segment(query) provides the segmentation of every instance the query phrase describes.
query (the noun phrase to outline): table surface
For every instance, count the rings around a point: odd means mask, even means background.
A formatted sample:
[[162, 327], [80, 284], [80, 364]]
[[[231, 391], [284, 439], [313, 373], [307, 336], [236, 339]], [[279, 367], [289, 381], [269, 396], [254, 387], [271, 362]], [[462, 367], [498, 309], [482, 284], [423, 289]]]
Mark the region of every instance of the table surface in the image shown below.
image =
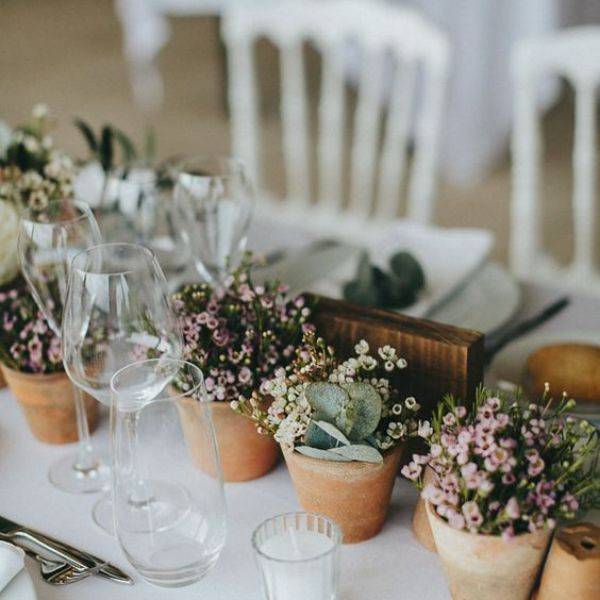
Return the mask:
[[[168, 590], [151, 586], [137, 577], [133, 587], [122, 586], [96, 577], [65, 587], [52, 587], [42, 581], [34, 564], [28, 558], [27, 566], [33, 577], [39, 600], [67, 599], [121, 600], [168, 600], [172, 598], [222, 600], [258, 600], [262, 598], [250, 542], [251, 531], [263, 520], [275, 514], [299, 509], [285, 465], [281, 462], [275, 470], [260, 480], [226, 485], [228, 516], [228, 541], [217, 565], [201, 582], [186, 588]], [[71, 543], [113, 562], [128, 572], [133, 573], [113, 539], [92, 522], [91, 510], [99, 495], [79, 496], [66, 494], [53, 488], [47, 480], [48, 467], [52, 462], [73, 450], [73, 446], [51, 446], [35, 441], [28, 430], [22, 413], [10, 393], [6, 390], [0, 392], [0, 514]], [[409, 600], [445, 600], [449, 597], [438, 558], [423, 548], [413, 537], [410, 526], [416, 494], [406, 481], [398, 479], [395, 485], [389, 516], [382, 532], [372, 540], [343, 547], [340, 600], [392, 600], [400, 597]], [[575, 297], [569, 307], [552, 321], [536, 331], [584, 330], [592, 327], [600, 329], [599, 299]], [[527, 284], [524, 288], [522, 316], [531, 314], [556, 297], [558, 292]], [[92, 438], [99, 448], [107, 448], [107, 419], [105, 414], [100, 427]]]

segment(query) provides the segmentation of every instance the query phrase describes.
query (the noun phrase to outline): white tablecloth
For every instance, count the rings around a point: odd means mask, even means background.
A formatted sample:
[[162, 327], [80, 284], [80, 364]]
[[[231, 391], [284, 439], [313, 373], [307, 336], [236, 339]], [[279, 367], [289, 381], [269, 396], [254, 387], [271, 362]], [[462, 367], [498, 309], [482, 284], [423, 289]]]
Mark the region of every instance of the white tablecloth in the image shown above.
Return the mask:
[[[155, 588], [137, 578], [133, 587], [122, 586], [96, 577], [65, 587], [52, 587], [42, 581], [33, 563], [28, 559], [28, 569], [33, 574], [39, 600], [167, 600], [171, 598], [221, 600], [261, 600], [261, 594], [250, 543], [251, 532], [260, 521], [275, 514], [299, 509], [285, 465], [281, 464], [272, 473], [257, 481], [226, 485], [229, 520], [228, 542], [216, 567], [204, 580], [193, 586], [176, 590]], [[98, 496], [74, 496], [55, 490], [46, 479], [49, 463], [71, 451], [72, 447], [46, 445], [34, 440], [28, 430], [22, 412], [7, 390], [0, 392], [0, 514], [69, 542], [111, 561], [132, 573], [112, 538], [97, 528], [91, 520], [91, 510]], [[389, 517], [381, 534], [364, 543], [343, 547], [340, 600], [444, 600], [449, 598], [438, 558], [419, 545], [411, 534], [410, 521], [416, 496], [406, 481], [396, 481]], [[600, 328], [599, 299], [591, 298], [573, 298], [571, 306], [536, 332]], [[525, 285], [523, 315], [530, 314], [558, 296], [557, 291]], [[106, 417], [94, 438], [99, 447], [106, 447]]]

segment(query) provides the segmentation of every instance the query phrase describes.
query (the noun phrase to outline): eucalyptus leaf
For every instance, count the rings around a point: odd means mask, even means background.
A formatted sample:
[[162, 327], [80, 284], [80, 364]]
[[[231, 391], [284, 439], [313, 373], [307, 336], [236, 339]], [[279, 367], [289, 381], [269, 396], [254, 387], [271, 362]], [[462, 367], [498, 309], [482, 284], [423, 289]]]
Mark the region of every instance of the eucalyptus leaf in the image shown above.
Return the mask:
[[375, 432], [381, 418], [382, 406], [382, 400], [380, 395], [372, 385], [366, 382], [353, 382], [342, 385], [351, 399], [347, 409], [352, 411], [352, 426], [347, 434], [349, 439], [353, 441], [360, 441]]
[[356, 445], [349, 445], [331, 449], [330, 452], [340, 455], [355, 461], [374, 463], [383, 463], [383, 457], [379, 451], [371, 446], [359, 444]]
[[314, 419], [308, 426], [304, 438], [305, 445], [315, 448], [326, 450], [335, 447], [339, 445], [339, 441], [327, 433], [315, 423]]
[[346, 406], [349, 401], [349, 397], [345, 390], [338, 385], [326, 382], [313, 382], [305, 389], [305, 395], [306, 399], [313, 410], [327, 419], [333, 420], [338, 413]]
[[314, 423], [326, 433], [340, 443], [345, 445], [350, 444], [350, 440], [338, 429], [333, 425], [325, 421], [321, 420]]
[[307, 446], [296, 446], [295, 450], [304, 455], [313, 458], [324, 460], [343, 462], [351, 462], [352, 459], [346, 457], [335, 453], [331, 450], [324, 450]]
[[416, 290], [422, 289], [425, 284], [425, 276], [422, 267], [412, 254], [405, 251], [401, 251], [394, 254], [390, 259], [390, 267], [392, 271], [396, 276], [408, 282], [411, 287]]

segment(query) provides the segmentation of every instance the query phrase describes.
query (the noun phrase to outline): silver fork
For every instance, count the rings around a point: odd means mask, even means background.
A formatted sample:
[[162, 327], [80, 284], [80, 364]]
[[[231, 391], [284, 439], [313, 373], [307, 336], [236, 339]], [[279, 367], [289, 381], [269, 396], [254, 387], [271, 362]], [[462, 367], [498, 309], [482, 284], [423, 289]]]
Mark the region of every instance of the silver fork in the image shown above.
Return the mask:
[[35, 559], [39, 564], [42, 577], [47, 583], [54, 585], [65, 585], [77, 582], [82, 580], [97, 572], [103, 565], [97, 565], [96, 567], [80, 570], [71, 565], [65, 561], [48, 559], [29, 549], [24, 549], [27, 555]]

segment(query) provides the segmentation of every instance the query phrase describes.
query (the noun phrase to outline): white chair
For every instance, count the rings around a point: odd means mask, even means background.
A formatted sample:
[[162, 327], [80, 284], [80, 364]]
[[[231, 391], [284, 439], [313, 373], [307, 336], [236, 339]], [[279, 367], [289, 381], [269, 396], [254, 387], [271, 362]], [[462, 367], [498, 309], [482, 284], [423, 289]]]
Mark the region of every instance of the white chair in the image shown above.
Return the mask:
[[162, 107], [164, 96], [164, 87], [161, 75], [155, 64], [155, 59], [170, 37], [169, 17], [198, 16], [219, 16], [227, 4], [236, 0], [115, 0], [115, 9], [123, 30], [123, 47], [125, 56], [128, 62], [130, 79], [135, 101], [146, 112], [155, 112]]
[[[421, 105], [414, 140], [414, 157], [407, 204], [407, 218], [422, 223], [428, 222], [432, 216], [437, 166], [438, 140], [449, 58], [449, 47], [444, 35], [411, 10], [372, 0], [307, 0], [292, 2], [284, 1], [249, 7], [235, 5], [223, 13], [222, 34], [227, 50], [233, 154], [243, 158], [260, 187], [261, 180], [260, 123], [253, 49], [258, 38], [266, 38], [280, 50], [282, 140], [287, 193], [285, 201], [268, 203], [268, 213], [281, 213], [289, 220], [310, 220], [311, 228], [318, 225], [331, 233], [364, 231], [367, 224], [395, 218], [398, 210], [416, 93]], [[318, 169], [318, 194], [315, 200], [310, 199], [309, 116], [303, 59], [303, 45], [309, 41], [322, 55], [322, 74], [318, 113], [317, 155]], [[345, 85], [349, 47], [360, 52], [362, 57], [351, 151], [350, 197], [347, 206], [343, 199], [343, 159], [346, 142]], [[380, 158], [378, 152], [382, 97], [385, 87], [390, 94], [388, 119]], [[389, 81], [391, 59], [397, 66], [393, 80]], [[376, 199], [373, 193], [376, 182], [378, 191]], [[417, 91], [418, 75], [421, 85]]]
[[[596, 200], [596, 95], [600, 79], [600, 26], [567, 29], [546, 37], [524, 40], [515, 46], [512, 58], [513, 75], [515, 85], [512, 154], [513, 187], [512, 194], [510, 253], [511, 267], [519, 277], [530, 280], [547, 281], [584, 290], [600, 291], [600, 271], [595, 263], [594, 249], [596, 234], [598, 230]], [[562, 268], [544, 252], [541, 241], [541, 210], [540, 177], [543, 148], [539, 116], [536, 110], [535, 89], [541, 78], [549, 75], [562, 76], [572, 84], [575, 92], [575, 137], [573, 153], [574, 186], [572, 199], [574, 234], [574, 257], [570, 265]]]

